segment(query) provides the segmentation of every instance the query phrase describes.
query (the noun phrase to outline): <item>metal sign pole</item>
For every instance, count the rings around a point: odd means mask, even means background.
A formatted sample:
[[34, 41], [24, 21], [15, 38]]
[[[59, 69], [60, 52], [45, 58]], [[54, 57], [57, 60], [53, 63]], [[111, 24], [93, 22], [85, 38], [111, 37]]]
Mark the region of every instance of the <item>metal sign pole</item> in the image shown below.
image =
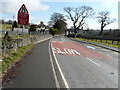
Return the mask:
[[24, 35], [23, 28], [24, 30], [24, 25], [28, 25], [29, 23], [29, 13], [25, 5], [26, 4], [22, 4], [22, 5], [18, 12], [18, 24], [22, 25], [22, 37], [21, 35], [22, 39], [22, 47], [24, 44]]
[[23, 33], [24, 25], [22, 25], [22, 47], [24, 43], [23, 37]]

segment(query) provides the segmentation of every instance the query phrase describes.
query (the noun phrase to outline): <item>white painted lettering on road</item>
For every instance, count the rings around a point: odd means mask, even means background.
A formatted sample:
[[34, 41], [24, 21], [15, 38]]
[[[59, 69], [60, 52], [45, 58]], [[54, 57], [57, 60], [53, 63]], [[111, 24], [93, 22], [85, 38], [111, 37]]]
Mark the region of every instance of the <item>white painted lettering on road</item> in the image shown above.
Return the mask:
[[60, 48], [52, 48], [54, 53], [60, 54], [64, 54], [69, 55], [67, 54], [72, 55], [77, 55], [75, 54], [80, 55], [80, 53], [74, 49], [65, 49], [65, 47], [62, 51]]

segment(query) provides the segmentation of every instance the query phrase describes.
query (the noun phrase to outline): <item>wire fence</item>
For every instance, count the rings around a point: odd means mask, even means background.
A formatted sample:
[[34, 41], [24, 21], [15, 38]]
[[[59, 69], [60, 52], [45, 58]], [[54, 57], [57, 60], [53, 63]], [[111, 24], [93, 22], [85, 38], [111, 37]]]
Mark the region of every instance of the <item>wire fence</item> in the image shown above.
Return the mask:
[[105, 43], [109, 44], [118, 45], [120, 45], [120, 37], [112, 37], [114, 38], [110, 37], [101, 37], [97, 36], [99, 37], [95, 36], [88, 36], [90, 37], [86, 36], [78, 36], [81, 38], [93, 41], [94, 41], [98, 42], [96, 41]]

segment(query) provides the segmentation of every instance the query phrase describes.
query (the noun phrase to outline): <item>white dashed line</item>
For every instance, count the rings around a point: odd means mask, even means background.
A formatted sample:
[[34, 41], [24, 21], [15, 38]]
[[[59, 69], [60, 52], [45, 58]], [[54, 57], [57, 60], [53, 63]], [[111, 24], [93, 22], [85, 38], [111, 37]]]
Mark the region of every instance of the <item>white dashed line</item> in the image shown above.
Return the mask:
[[97, 63], [91, 59], [87, 57], [86, 56], [87, 59], [95, 64], [100, 67], [101, 65]]

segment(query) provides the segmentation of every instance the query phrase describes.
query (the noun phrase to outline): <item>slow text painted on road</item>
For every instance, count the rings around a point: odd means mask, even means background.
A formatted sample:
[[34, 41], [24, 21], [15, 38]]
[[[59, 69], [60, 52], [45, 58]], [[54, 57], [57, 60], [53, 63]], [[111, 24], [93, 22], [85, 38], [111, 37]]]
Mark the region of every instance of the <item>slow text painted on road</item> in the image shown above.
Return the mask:
[[74, 42], [70, 42], [60, 41], [52, 41], [52, 44], [53, 48], [52, 48], [54, 53], [57, 54], [65, 55], [76, 56], [81, 56], [93, 58], [97, 58], [110, 59], [110, 57], [104, 55], [95, 51], [96, 50], [92, 50], [83, 46], [78, 44]]

